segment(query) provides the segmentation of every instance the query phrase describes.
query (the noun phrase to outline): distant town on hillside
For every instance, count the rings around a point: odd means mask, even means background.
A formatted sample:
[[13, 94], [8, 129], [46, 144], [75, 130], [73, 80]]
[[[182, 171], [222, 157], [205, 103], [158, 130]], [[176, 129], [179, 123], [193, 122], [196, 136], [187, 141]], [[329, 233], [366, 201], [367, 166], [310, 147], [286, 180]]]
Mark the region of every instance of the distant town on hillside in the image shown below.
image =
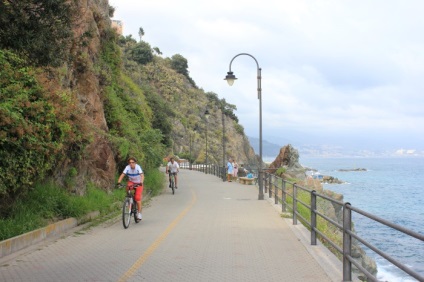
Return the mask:
[[[380, 150], [382, 151], [360, 149], [341, 147], [343, 146], [315, 145], [301, 145], [291, 144], [294, 148], [298, 150], [300, 157], [424, 157], [424, 152], [411, 149], [406, 149], [402, 148], [390, 150]], [[263, 158], [265, 162], [272, 162], [279, 153], [280, 149], [287, 144], [277, 144], [264, 140], [263, 141]], [[257, 154], [259, 154], [259, 139], [254, 137], [248, 136], [250, 143]]]

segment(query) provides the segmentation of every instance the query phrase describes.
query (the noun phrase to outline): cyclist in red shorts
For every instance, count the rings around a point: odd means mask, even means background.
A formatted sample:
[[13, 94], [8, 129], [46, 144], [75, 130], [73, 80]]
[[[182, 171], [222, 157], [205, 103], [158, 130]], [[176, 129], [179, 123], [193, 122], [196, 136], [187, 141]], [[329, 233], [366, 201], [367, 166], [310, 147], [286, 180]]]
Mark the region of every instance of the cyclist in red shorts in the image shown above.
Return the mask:
[[120, 176], [118, 180], [118, 184], [120, 184], [123, 178], [126, 176], [128, 177], [127, 187], [127, 191], [132, 188], [133, 184], [139, 184], [141, 185], [136, 188], [135, 189], [135, 199], [137, 203], [138, 212], [137, 217], [137, 218], [141, 220], [142, 218], [142, 197], [144, 177], [144, 174], [142, 170], [141, 166], [136, 163], [136, 159], [132, 157], [131, 156], [128, 160], [128, 164], [125, 168], [123, 172]]

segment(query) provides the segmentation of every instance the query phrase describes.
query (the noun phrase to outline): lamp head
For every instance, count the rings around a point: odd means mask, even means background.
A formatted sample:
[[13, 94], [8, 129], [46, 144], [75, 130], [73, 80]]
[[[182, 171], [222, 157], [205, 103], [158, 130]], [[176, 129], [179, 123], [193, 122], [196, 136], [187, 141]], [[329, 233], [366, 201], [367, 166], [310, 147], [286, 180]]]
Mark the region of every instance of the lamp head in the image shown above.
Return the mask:
[[234, 72], [229, 71], [224, 79], [225, 80], [226, 80], [229, 85], [232, 86], [235, 80], [237, 79], [233, 73]]

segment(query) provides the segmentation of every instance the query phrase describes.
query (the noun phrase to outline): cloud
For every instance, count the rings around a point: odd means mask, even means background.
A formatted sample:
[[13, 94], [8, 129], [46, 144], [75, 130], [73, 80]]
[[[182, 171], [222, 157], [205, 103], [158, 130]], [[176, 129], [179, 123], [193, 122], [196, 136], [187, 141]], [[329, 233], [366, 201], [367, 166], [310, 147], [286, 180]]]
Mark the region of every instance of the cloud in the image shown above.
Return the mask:
[[413, 0], [405, 2], [376, 0], [372, 1], [301, 0], [225, 1], [221, 0], [205, 3], [193, 0], [165, 1], [110, 0], [110, 4], [116, 7], [115, 17], [124, 21], [124, 33], [138, 38], [138, 28], [142, 26], [146, 34], [143, 39], [159, 49], [168, 57], [178, 53], [187, 58], [190, 74], [198, 86], [207, 91], [215, 92], [220, 97], [237, 106], [237, 115], [247, 134], [256, 137], [259, 129], [259, 103], [257, 96], [256, 62], [247, 56], [239, 56], [232, 62], [232, 69], [239, 80], [230, 88], [223, 79], [229, 67], [230, 60], [239, 53], [245, 52], [255, 56], [262, 70], [263, 138], [286, 138], [289, 133], [299, 142], [315, 140], [319, 142], [344, 142], [357, 139], [365, 148], [369, 139], [399, 147], [414, 140], [423, 140], [424, 104], [424, 39], [421, 35], [424, 25], [424, 18], [420, 16], [424, 6], [424, 2]]

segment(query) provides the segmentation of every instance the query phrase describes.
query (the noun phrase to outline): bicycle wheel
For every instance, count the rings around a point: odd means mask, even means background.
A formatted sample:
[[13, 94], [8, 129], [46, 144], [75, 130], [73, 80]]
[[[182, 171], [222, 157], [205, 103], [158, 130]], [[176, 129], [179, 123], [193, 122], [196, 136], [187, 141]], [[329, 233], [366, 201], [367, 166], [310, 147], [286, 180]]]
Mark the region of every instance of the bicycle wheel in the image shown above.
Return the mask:
[[176, 193], [175, 192], [175, 182], [174, 184], [175, 178], [174, 177], [176, 176], [172, 175], [171, 180], [171, 184], [172, 194]]
[[127, 197], [124, 202], [123, 207], [122, 215], [123, 225], [126, 230], [128, 228], [130, 224], [131, 214], [132, 205], [130, 202], [129, 198]]

